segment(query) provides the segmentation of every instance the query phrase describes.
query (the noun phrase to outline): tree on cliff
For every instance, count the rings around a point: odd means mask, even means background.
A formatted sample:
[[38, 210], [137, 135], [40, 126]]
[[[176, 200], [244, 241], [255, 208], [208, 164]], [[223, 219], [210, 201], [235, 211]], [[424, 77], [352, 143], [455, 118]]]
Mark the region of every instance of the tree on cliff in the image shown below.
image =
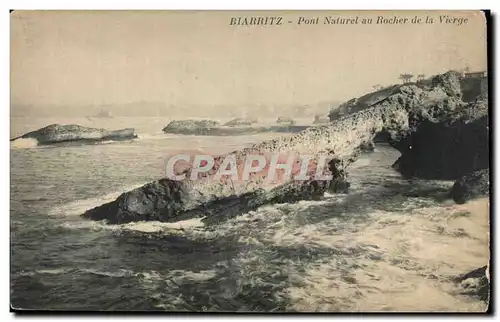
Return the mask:
[[411, 79], [415, 76], [412, 74], [404, 73], [406, 74], [400, 74], [399, 79], [402, 79], [404, 84], [411, 82]]

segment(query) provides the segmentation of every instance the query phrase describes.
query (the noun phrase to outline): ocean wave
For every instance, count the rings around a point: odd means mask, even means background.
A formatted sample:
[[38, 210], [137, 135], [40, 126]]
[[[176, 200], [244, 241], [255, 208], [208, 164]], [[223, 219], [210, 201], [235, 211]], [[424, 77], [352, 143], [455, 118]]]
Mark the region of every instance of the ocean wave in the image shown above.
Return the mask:
[[166, 235], [188, 235], [190, 230], [199, 229], [204, 227], [203, 218], [195, 218], [192, 219], [175, 222], [143, 221], [117, 225], [112, 225], [108, 224], [104, 221], [77, 220], [73, 221], [67, 221], [59, 223], [58, 226], [67, 229], [88, 229], [96, 231], [101, 230], [109, 231], [120, 234], [122, 232], [153, 233], [160, 233]]
[[[184, 233], [188, 238], [208, 241], [229, 237], [240, 245], [238, 255], [216, 265], [213, 279], [222, 284], [229, 284], [226, 291], [210, 289], [210, 302], [215, 303], [206, 310], [219, 310], [222, 303], [248, 297], [255, 298], [261, 291], [268, 295], [265, 300], [247, 304], [239, 303], [238, 309], [253, 310], [258, 302], [259, 309], [287, 311], [358, 311], [428, 310], [445, 311], [449, 310], [480, 311], [485, 307], [482, 303], [459, 296], [449, 278], [469, 269], [483, 264], [487, 251], [485, 238], [477, 227], [478, 223], [486, 226], [485, 212], [478, 203], [470, 206], [474, 209], [473, 214], [456, 205], [441, 204], [434, 202], [423, 207], [417, 199], [392, 208], [349, 207], [347, 196], [343, 204], [337, 200], [311, 201], [290, 205], [286, 204], [263, 207], [214, 227], [188, 230]], [[168, 309], [190, 308], [193, 304], [181, 288], [182, 283], [173, 277], [151, 276], [146, 284], [157, 291], [155, 295], [160, 307]], [[211, 285], [198, 285], [199, 289], [215, 287]], [[398, 299], [393, 299], [394, 292], [398, 292]], [[152, 282], [158, 279], [164, 284]], [[414, 201], [415, 207], [408, 207]]]
[[145, 184], [144, 182], [136, 184], [128, 185], [119, 190], [109, 193], [103, 196], [96, 197], [77, 200], [61, 205], [59, 205], [49, 210], [48, 213], [51, 216], [74, 216], [83, 214], [87, 210], [112, 201], [119, 197], [123, 193], [140, 187]]
[[10, 145], [11, 150], [12, 149], [22, 149], [37, 148], [38, 146], [38, 140], [37, 140], [33, 138], [19, 138], [11, 142]]
[[136, 276], [138, 275], [134, 272], [130, 270], [123, 269], [119, 269], [116, 271], [110, 272], [112, 271], [108, 271], [93, 269], [87, 269], [83, 268], [78, 270], [85, 273], [91, 274], [110, 277], [127, 277]]

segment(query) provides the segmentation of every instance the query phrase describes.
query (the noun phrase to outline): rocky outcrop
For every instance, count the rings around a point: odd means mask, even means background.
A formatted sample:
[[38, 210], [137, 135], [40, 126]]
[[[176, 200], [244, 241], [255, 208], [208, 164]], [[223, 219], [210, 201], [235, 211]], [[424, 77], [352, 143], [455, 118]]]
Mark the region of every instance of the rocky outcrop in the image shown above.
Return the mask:
[[292, 181], [268, 190], [260, 188], [238, 194], [234, 193], [214, 195], [204, 189], [197, 189], [196, 185], [189, 181], [176, 181], [168, 179], [163, 179], [156, 181], [122, 194], [116, 200], [87, 211], [83, 215], [86, 219], [97, 220], [105, 220], [110, 224], [121, 224], [136, 221], [158, 221], [167, 222], [185, 220], [195, 218], [205, 217], [204, 222], [209, 223], [215, 223], [256, 209], [264, 204], [285, 203], [292, 203], [302, 200], [318, 199], [323, 196], [325, 192], [346, 193], [349, 186], [346, 173], [343, 169], [341, 160], [331, 160], [330, 165], [333, 179], [329, 181]]
[[331, 109], [328, 115], [330, 121], [332, 121], [351, 114], [356, 113], [363, 110], [368, 108], [385, 99], [389, 96], [394, 94], [398, 92], [400, 86], [394, 85], [365, 95], [361, 97], [352, 99], [339, 105], [339, 106]]
[[75, 125], [67, 125], [53, 124], [46, 127], [25, 134], [16, 138], [10, 140], [13, 141], [21, 138], [24, 139], [36, 139], [39, 145], [43, 145], [77, 141], [79, 142], [90, 143], [113, 140], [113, 141], [128, 140], [138, 138], [133, 128], [122, 129], [122, 130], [111, 131], [104, 129], [92, 128]]
[[[461, 100], [460, 83], [460, 75], [454, 71], [433, 77], [427, 86], [418, 86], [414, 84], [397, 86], [372, 95], [373, 99], [368, 101], [373, 103], [357, 112], [334, 120], [327, 124], [317, 125], [290, 136], [277, 138], [257, 144], [249, 148], [230, 153], [239, 165], [243, 163], [248, 154], [285, 152], [302, 153], [327, 156], [337, 161], [330, 164], [329, 171], [334, 174], [342, 174], [360, 151], [361, 146], [372, 141], [377, 134], [381, 134], [395, 147], [404, 153], [409, 147], [410, 139], [415, 133], [425, 131], [434, 124], [450, 124], [450, 120], [457, 120], [464, 115], [467, 104]], [[232, 181], [213, 180], [224, 156], [219, 156], [212, 170], [203, 175], [201, 179], [192, 181], [186, 180], [182, 182], [182, 193], [175, 194], [174, 200], [183, 200], [182, 211], [175, 211], [189, 217], [197, 212], [206, 213], [211, 206], [238, 203], [251, 204], [248, 198], [258, 198], [252, 194], [262, 190], [267, 192], [272, 191], [285, 196], [284, 188], [291, 184], [284, 182], [268, 187], [258, 180], [252, 180], [235, 186]], [[143, 212], [134, 211], [129, 220], [138, 220], [146, 216], [133, 214], [151, 213], [163, 196], [160, 191], [157, 197], [147, 197], [155, 191], [146, 193], [133, 192], [133, 198], [124, 196], [110, 204], [91, 210], [85, 217], [111, 219], [116, 218], [123, 200], [138, 200], [133, 205], [140, 205], [143, 201], [149, 205]], [[309, 189], [301, 190], [302, 185], [313, 187], [319, 183], [294, 182], [291, 187], [297, 194], [297, 198], [307, 198]], [[328, 188], [333, 187], [338, 191], [344, 191], [349, 186], [345, 184], [345, 175], [340, 175], [327, 184]], [[177, 209], [177, 205], [171, 205], [170, 197], [165, 202], [159, 203], [163, 209]], [[276, 202], [276, 198], [262, 198], [268, 202]], [[426, 144], [433, 145], [435, 140], [430, 140]], [[220, 213], [228, 214], [218, 208]], [[320, 186], [327, 185], [321, 182]], [[162, 217], [158, 220], [166, 220]]]
[[489, 278], [490, 274], [488, 265], [483, 267], [473, 270], [465, 274], [454, 279], [455, 283], [459, 285], [462, 294], [477, 298], [487, 303], [489, 302], [490, 294], [490, 282]]
[[436, 179], [453, 180], [465, 174], [489, 167], [489, 142], [488, 117], [484, 116], [471, 122], [465, 121], [461, 119], [451, 123], [435, 123], [428, 121], [421, 123], [413, 133], [399, 143], [399, 149], [402, 154], [393, 167], [407, 177], [416, 177], [426, 179]]
[[167, 126], [162, 129], [164, 133], [178, 134], [197, 135], [209, 135], [212, 130], [220, 127], [220, 123], [218, 121], [208, 120], [172, 120]]
[[456, 180], [454, 184], [450, 193], [450, 197], [458, 204], [462, 204], [472, 199], [479, 197], [488, 196], [490, 192], [490, 173], [489, 169], [483, 169], [464, 176]]
[[[465, 174], [489, 167], [489, 138], [488, 115], [488, 101], [487, 92], [476, 86], [456, 72], [449, 72], [434, 77], [427, 81], [416, 84], [389, 87], [373, 93], [348, 101], [330, 112], [330, 119], [335, 120], [363, 110], [369, 110], [377, 106], [381, 106], [390, 101], [400, 105], [410, 102], [417, 105], [407, 110], [408, 124], [398, 132], [388, 133], [384, 130], [376, 136], [375, 141], [387, 140], [403, 154], [392, 166], [406, 177], [416, 177], [426, 179], [443, 179], [454, 180]], [[463, 102], [463, 93], [464, 87], [467, 91], [467, 102]], [[478, 95], [475, 99], [471, 99], [471, 93]], [[423, 97], [419, 98], [419, 93], [428, 93]], [[398, 96], [399, 102], [393, 101]], [[404, 90], [405, 95], [401, 96]]]
[[240, 126], [251, 125], [257, 123], [257, 120], [255, 119], [243, 118], [236, 118], [224, 124], [224, 126]]
[[[164, 133], [189, 135], [212, 136], [228, 136], [245, 135], [268, 132], [283, 133], [297, 133], [307, 128], [307, 126], [282, 125], [268, 126], [243, 126], [243, 124], [227, 126], [226, 125], [222, 126], [217, 121], [205, 120], [173, 120], [163, 130]], [[246, 122], [252, 122], [252, 120], [246, 120]]]

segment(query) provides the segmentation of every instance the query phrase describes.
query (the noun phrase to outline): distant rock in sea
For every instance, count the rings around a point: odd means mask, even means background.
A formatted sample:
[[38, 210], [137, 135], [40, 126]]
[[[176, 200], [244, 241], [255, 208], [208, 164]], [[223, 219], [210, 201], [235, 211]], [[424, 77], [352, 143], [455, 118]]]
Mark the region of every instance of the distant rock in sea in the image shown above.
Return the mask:
[[93, 117], [98, 118], [113, 118], [112, 114], [110, 113], [112, 112], [106, 111], [102, 110], [104, 111], [99, 112], [98, 114]]
[[259, 126], [253, 127], [249, 125], [245, 126], [241, 125], [227, 126], [228, 125], [221, 126], [219, 122], [210, 120], [172, 120], [167, 126], [162, 129], [164, 133], [174, 134], [193, 135], [224, 136], [247, 135], [252, 134], [269, 132], [284, 133], [294, 133], [299, 132], [307, 128], [307, 126], [280, 125], [272, 126]]
[[10, 140], [13, 141], [19, 139], [33, 139], [37, 140], [39, 145], [53, 144], [67, 142], [75, 142], [75, 141], [87, 143], [93, 143], [103, 141], [110, 141], [108, 140], [116, 141], [133, 139], [137, 138], [134, 128], [130, 128], [112, 131], [104, 129], [84, 127], [77, 125], [67, 125], [53, 124], [46, 127], [25, 134]]
[[199, 135], [209, 135], [212, 130], [220, 127], [220, 123], [218, 121], [210, 120], [172, 120], [167, 126], [162, 129], [164, 133], [178, 134]]
[[278, 117], [276, 123], [279, 124], [295, 125], [297, 123], [292, 118], [286, 117]]
[[257, 120], [255, 119], [243, 118], [236, 118], [224, 124], [224, 126], [238, 126], [251, 125], [257, 123]]

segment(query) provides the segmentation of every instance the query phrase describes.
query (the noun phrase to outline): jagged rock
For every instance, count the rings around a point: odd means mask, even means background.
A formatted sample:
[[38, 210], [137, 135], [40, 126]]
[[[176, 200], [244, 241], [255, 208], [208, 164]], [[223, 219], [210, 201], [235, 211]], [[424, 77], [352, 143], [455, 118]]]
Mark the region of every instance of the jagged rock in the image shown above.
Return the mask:
[[67, 125], [53, 124], [46, 127], [25, 134], [16, 138], [10, 140], [13, 141], [20, 138], [25, 139], [27, 138], [36, 139], [40, 145], [52, 144], [66, 142], [78, 141], [91, 143], [96, 142], [114, 140], [116, 141], [133, 139], [137, 137], [133, 128], [122, 129], [122, 130], [111, 131], [104, 129], [92, 128], [75, 125]]
[[484, 266], [474, 270], [465, 274], [454, 279], [455, 282], [459, 284], [462, 294], [478, 298], [483, 301], [487, 303], [490, 297], [490, 284], [489, 277], [490, 275], [488, 266]]
[[471, 199], [484, 196], [488, 196], [490, 191], [490, 174], [489, 169], [483, 169], [464, 176], [456, 180], [451, 190], [450, 195], [456, 203], [462, 204], [466, 202]]
[[205, 221], [211, 223], [236, 216], [255, 209], [265, 204], [284, 203], [291, 203], [303, 200], [317, 199], [323, 196], [326, 191], [346, 193], [349, 186], [347, 182], [347, 174], [344, 168], [344, 164], [341, 160], [333, 159], [329, 164], [328, 170], [332, 175], [332, 181], [318, 181], [314, 180], [302, 181], [292, 181], [268, 190], [257, 188], [236, 195], [234, 188], [216, 194], [209, 190], [203, 190], [203, 186], [198, 184], [198, 181], [178, 181], [167, 179], [158, 180], [122, 194], [115, 200], [84, 212], [83, 217], [93, 220], [105, 220], [110, 224], [121, 224], [136, 221], [158, 221], [167, 222], [183, 220], [201, 217], [207, 217]]
[[122, 194], [116, 200], [87, 211], [85, 212], [84, 217], [94, 220], [101, 220], [106, 219], [111, 223], [123, 223], [135, 221], [162, 220], [163, 217], [167, 217], [173, 213], [175, 213], [184, 206], [186, 199], [185, 185], [180, 181], [176, 181], [165, 179], [156, 181]]
[[162, 129], [164, 133], [178, 134], [199, 135], [205, 135], [209, 134], [212, 130], [220, 127], [220, 123], [216, 121], [210, 120], [172, 120], [167, 126]]
[[[443, 134], [449, 129], [449, 125], [464, 116], [466, 104], [461, 100], [460, 85], [460, 74], [449, 72], [432, 79], [427, 85], [418, 86], [413, 84], [396, 86], [384, 89], [380, 93], [371, 95], [370, 106], [361, 108], [358, 112], [333, 120], [329, 123], [313, 126], [291, 136], [275, 138], [229, 154], [233, 156], [238, 164], [242, 164], [249, 154], [289, 152], [325, 155], [337, 160], [329, 170], [332, 174], [338, 174], [338, 178], [329, 183], [327, 189], [325, 181], [319, 185], [324, 188], [314, 190], [317, 183], [299, 182], [284, 182], [269, 188], [276, 194], [274, 198], [268, 198], [260, 194], [263, 187], [261, 181], [255, 180], [235, 186], [229, 181], [212, 180], [224, 156], [217, 157], [214, 168], [196, 181], [185, 181], [185, 193], [180, 198], [190, 205], [189, 211], [181, 210], [182, 216], [177, 218], [203, 213], [214, 214], [205, 210], [214, 207], [221, 213], [229, 215], [229, 211], [223, 211], [219, 209], [247, 209], [252, 200], [268, 200], [265, 202], [275, 202], [288, 195], [287, 189], [292, 189], [294, 198], [310, 198], [310, 192], [331, 189], [335, 191], [345, 191], [347, 185], [340, 182], [347, 182], [343, 173], [360, 152], [362, 145], [372, 141], [377, 134], [387, 139], [391, 145], [404, 153], [408, 152], [411, 139], [416, 132], [420, 132], [417, 137], [429, 137], [425, 132], [434, 127], [433, 122], [439, 128], [443, 127]], [[478, 120], [477, 127], [475, 121], [461, 120], [466, 124], [471, 123], [471, 133], [478, 136], [473, 139], [465, 137], [460, 141], [468, 146], [473, 140], [478, 146], [484, 143], [478, 141], [483, 135], [476, 132], [486, 133], [483, 123]], [[92, 211], [103, 213], [98, 218], [115, 218], [118, 211], [116, 207], [102, 206]], [[429, 146], [437, 146], [436, 137], [426, 141]], [[433, 158], [440, 158], [439, 149], [433, 148]], [[153, 205], [149, 209], [154, 209], [155, 203], [147, 200], [161, 200], [147, 197], [145, 202]], [[428, 168], [432, 169], [433, 163], [424, 161]], [[142, 195], [138, 193], [137, 203], [141, 202]], [[169, 198], [161, 207], [168, 207]], [[450, 130], [456, 135], [462, 132]], [[476, 164], [483, 162], [480, 157]], [[145, 218], [142, 214], [136, 218]]]

